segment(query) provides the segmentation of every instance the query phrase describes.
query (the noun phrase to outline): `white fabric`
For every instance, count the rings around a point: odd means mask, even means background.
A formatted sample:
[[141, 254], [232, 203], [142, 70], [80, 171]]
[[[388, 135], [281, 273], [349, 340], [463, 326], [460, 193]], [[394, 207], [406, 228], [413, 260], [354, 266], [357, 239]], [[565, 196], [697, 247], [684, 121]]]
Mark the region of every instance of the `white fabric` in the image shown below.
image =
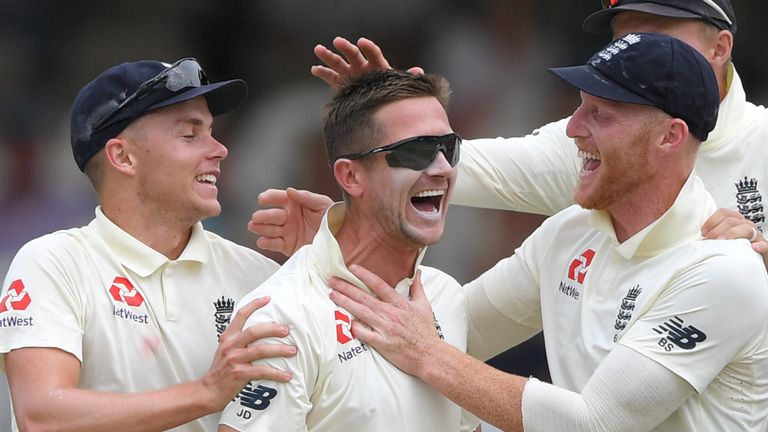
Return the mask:
[[[618, 244], [609, 217], [604, 212], [584, 210], [574, 206], [548, 219], [515, 253], [465, 287], [470, 307], [481, 303], [475, 296], [484, 296], [506, 319], [498, 320], [498, 314], [481, 315], [470, 309], [470, 325], [484, 328], [507, 325], [509, 320], [533, 329], [543, 329], [551, 376], [555, 385], [579, 393], [611, 350], [620, 343], [659, 363], [688, 382], [698, 393], [687, 400], [658, 430], [668, 430], [669, 424], [686, 424], [674, 430], [763, 430], [768, 415], [768, 323], [764, 315], [768, 307], [768, 279], [762, 261], [745, 240], [721, 241], [700, 239], [699, 228], [716, 207], [696, 176], [691, 176], [672, 207], [659, 219], [622, 244]], [[469, 354], [490, 352], [500, 347], [475, 345], [474, 340]]]
[[[572, 196], [581, 162], [577, 157], [575, 144], [566, 135], [567, 118], [544, 126], [525, 137], [469, 140], [464, 140], [459, 168], [460, 172], [453, 196], [453, 204], [511, 210], [551, 215], [573, 204]], [[765, 213], [762, 194], [768, 192], [768, 151], [764, 151], [768, 138], [768, 109], [748, 102], [739, 76], [731, 65], [729, 76], [731, 82], [728, 93], [720, 105], [717, 123], [706, 142], [702, 143], [696, 163], [696, 171], [720, 208], [727, 208], [739, 211], [763, 230], [765, 221]]]
[[[401, 431], [440, 432], [459, 431], [461, 411], [459, 407], [419, 380], [402, 372], [374, 350], [351, 336], [348, 323], [354, 317], [330, 301], [328, 281], [332, 276], [341, 277], [370, 292], [363, 283], [348, 271], [339, 246], [334, 237], [344, 218], [344, 206], [337, 204], [329, 209], [312, 244], [302, 248], [287, 261], [280, 270], [254, 293], [244, 297], [242, 303], [255, 296], [270, 295], [272, 300], [267, 306], [255, 312], [247, 321], [246, 325], [266, 321], [275, 321], [290, 325], [291, 335], [284, 342], [298, 345], [298, 354], [291, 358], [266, 359], [257, 363], [272, 365], [292, 373], [294, 378], [288, 383], [254, 382], [224, 409], [220, 422], [241, 431], [343, 431], [364, 430], [368, 432]], [[448, 275], [428, 267], [420, 266], [423, 285], [445, 340], [463, 351], [466, 347], [467, 332], [464, 297], [458, 283]], [[398, 283], [395, 289], [402, 296], [408, 295], [412, 279], [408, 278]], [[262, 403], [253, 403], [253, 389], [266, 400]]]
[[[11, 265], [3, 286], [3, 305], [10, 310], [0, 313], [0, 353], [24, 347], [54, 347], [72, 354], [81, 361], [79, 387], [109, 392], [137, 392], [157, 389], [200, 378], [207, 370], [218, 344], [218, 333], [228, 324], [234, 303], [277, 270], [278, 264], [253, 251], [237, 245], [203, 229], [202, 224], [195, 225], [188, 245], [177, 260], [171, 260], [140, 242], [114, 224], [97, 207], [96, 217], [89, 225], [47, 235], [31, 241], [20, 250]], [[175, 429], [179, 431], [216, 431], [218, 415], [213, 414]], [[23, 310], [18, 302], [15, 309], [5, 297], [13, 287], [12, 298], [29, 299], [29, 304]]]
[[[694, 390], [687, 382], [661, 365], [630, 349], [620, 345], [615, 347], [597, 369], [580, 394], [532, 379], [526, 385], [522, 399], [522, 409], [525, 432], [567, 431], [572, 432], [642, 432], [651, 430], [671, 414]], [[685, 430], [685, 424], [668, 424], [666, 430], [671, 432]]]

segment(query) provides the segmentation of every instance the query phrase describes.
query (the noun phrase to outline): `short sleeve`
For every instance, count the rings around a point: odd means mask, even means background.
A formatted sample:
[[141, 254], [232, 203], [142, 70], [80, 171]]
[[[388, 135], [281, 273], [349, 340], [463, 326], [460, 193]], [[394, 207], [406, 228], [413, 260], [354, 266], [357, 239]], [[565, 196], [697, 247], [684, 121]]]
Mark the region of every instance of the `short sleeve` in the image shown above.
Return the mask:
[[[79, 272], [84, 253], [66, 235], [52, 234], [32, 241], [24, 246], [14, 258], [4, 281], [0, 298], [0, 352], [6, 354], [12, 350], [28, 347], [44, 347], [57, 348], [70, 353], [82, 361], [82, 342], [85, 318], [85, 301], [81, 287], [84, 282]], [[4, 356], [2, 364], [4, 370]]]
[[[765, 312], [768, 308], [768, 288], [765, 271], [757, 255], [750, 251], [740, 254], [712, 256], [696, 263], [675, 277], [649, 310], [639, 317], [620, 341], [624, 345], [637, 351], [663, 365], [690, 383], [698, 392], [702, 392], [727, 364], [741, 357], [748, 356], [765, 334]], [[734, 246], [718, 242], [725, 248]]]
[[575, 146], [565, 131], [568, 118], [545, 125], [525, 137], [466, 140], [462, 146], [458, 178], [451, 203], [461, 205], [551, 215], [573, 204], [572, 192], [575, 186], [580, 165]]
[[[290, 372], [293, 378], [286, 383], [270, 381], [252, 381], [227, 405], [223, 411], [219, 422], [240, 431], [274, 431], [299, 432], [307, 430], [306, 419], [312, 407], [310, 399], [318, 371], [319, 364], [310, 340], [311, 326], [297, 318], [293, 305], [274, 297], [281, 289], [288, 290], [287, 281], [293, 280], [293, 284], [301, 283], [291, 278], [278, 278], [269, 281], [247, 296], [239, 303], [238, 308], [258, 296], [269, 294], [273, 298], [269, 304], [253, 313], [246, 322], [245, 327], [264, 322], [277, 322], [290, 326], [290, 336], [283, 338], [269, 338], [260, 340], [255, 343], [274, 343], [293, 344], [298, 347], [298, 353], [292, 357], [281, 357], [258, 360], [254, 364], [266, 365]], [[276, 282], [283, 280], [283, 287]]]

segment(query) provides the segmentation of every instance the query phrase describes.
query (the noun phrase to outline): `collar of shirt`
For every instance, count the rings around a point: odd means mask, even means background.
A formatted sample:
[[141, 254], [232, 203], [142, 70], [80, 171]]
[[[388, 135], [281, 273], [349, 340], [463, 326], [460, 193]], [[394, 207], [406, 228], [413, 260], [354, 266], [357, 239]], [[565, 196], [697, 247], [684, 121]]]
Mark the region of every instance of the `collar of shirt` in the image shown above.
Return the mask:
[[[323, 218], [318, 232], [309, 248], [309, 254], [317, 270], [324, 279], [328, 280], [332, 277], [337, 277], [345, 280], [371, 294], [373, 293], [362, 281], [349, 271], [345, 263], [339, 246], [334, 235], [340, 228], [344, 220], [346, 209], [344, 202], [338, 202], [329, 208]], [[415, 271], [419, 266], [427, 248], [423, 247], [417, 258], [412, 276], [401, 280], [395, 287], [396, 292], [403, 297], [408, 298]], [[374, 272], [376, 269], [368, 269]]]
[[[96, 217], [93, 223], [94, 230], [101, 239], [106, 242], [120, 263], [142, 277], [146, 277], [153, 273], [170, 260], [165, 256], [143, 243], [126, 232], [106, 217], [99, 206], [95, 211]], [[201, 223], [197, 222], [193, 227], [189, 242], [176, 261], [191, 261], [203, 263], [208, 260], [210, 253], [210, 246]]]
[[741, 80], [735, 69], [735, 66], [731, 63], [728, 68], [728, 73], [727, 82], [728, 90], [719, 107], [718, 116], [715, 128], [709, 135], [707, 141], [703, 142], [699, 151], [709, 151], [729, 143], [733, 140], [733, 134], [742, 131], [741, 122], [749, 119], [745, 116], [746, 96]]
[[690, 175], [672, 206], [658, 219], [621, 244], [618, 243], [610, 215], [605, 211], [592, 209], [589, 221], [592, 226], [612, 239], [617, 253], [626, 259], [630, 259], [635, 256], [642, 257], [650, 257], [658, 255], [681, 244], [701, 239], [701, 227], [704, 223], [717, 209], [713, 198], [705, 189], [703, 184], [697, 176]]

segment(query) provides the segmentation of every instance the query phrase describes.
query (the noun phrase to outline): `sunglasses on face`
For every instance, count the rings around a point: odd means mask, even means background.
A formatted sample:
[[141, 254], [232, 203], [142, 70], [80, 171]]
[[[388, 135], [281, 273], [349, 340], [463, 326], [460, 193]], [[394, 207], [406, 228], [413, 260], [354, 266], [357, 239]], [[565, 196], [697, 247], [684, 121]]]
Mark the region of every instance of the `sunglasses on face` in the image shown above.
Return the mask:
[[441, 136], [420, 136], [409, 138], [384, 146], [357, 153], [340, 156], [339, 158], [354, 160], [370, 155], [382, 152], [389, 152], [385, 158], [388, 165], [394, 168], [400, 167], [418, 171], [426, 169], [437, 156], [438, 152], [442, 152], [451, 166], [455, 167], [459, 160], [460, 146], [462, 139], [456, 132]]
[[198, 87], [208, 84], [208, 80], [206, 75], [199, 63], [193, 58], [184, 58], [173, 63], [154, 77], [144, 82], [138, 87], [136, 91], [129, 96], [113, 110], [98, 122], [94, 128], [97, 131], [108, 125], [110, 120], [122, 109], [130, 103], [143, 97], [155, 90], [164, 88], [173, 92], [190, 87]]
[[[713, 0], [700, 0], [704, 3], [717, 12], [721, 19], [730, 25], [732, 25], [732, 21], [721, 7]], [[620, 0], [602, 0], [603, 9], [607, 9], [612, 7], [617, 6]]]

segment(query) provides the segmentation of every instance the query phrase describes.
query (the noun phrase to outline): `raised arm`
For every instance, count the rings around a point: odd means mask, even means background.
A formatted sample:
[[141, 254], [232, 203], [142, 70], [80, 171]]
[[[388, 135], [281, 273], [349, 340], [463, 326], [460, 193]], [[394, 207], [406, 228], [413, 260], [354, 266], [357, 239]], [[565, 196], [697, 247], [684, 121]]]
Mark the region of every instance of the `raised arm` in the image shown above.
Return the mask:
[[250, 364], [255, 360], [279, 356], [293, 356], [296, 352], [295, 347], [281, 344], [258, 344], [257, 340], [268, 337], [284, 337], [288, 335], [287, 327], [272, 323], [264, 323], [241, 331], [247, 315], [267, 304], [269, 298], [259, 298], [250, 303], [237, 314], [221, 337], [221, 342], [208, 372], [198, 380], [152, 391], [133, 393], [104, 392], [77, 388], [80, 375], [80, 362], [74, 355], [56, 348], [20, 348], [5, 354], [6, 368], [16, 418], [20, 430], [92, 431], [161, 431], [176, 427], [206, 415], [220, 411], [251, 379], [264, 379], [285, 382], [291, 378], [291, 374], [274, 368]]
[[[351, 80], [371, 71], [382, 69], [391, 69], [390, 65], [378, 46], [371, 40], [364, 38], [359, 38], [356, 45], [341, 36], [333, 39], [333, 47], [339, 51], [340, 55], [320, 44], [315, 46], [314, 54], [325, 64], [312, 66], [311, 71], [312, 75], [324, 81], [333, 89], [338, 89]], [[416, 66], [407, 70], [414, 74], [423, 74], [424, 70]]]

